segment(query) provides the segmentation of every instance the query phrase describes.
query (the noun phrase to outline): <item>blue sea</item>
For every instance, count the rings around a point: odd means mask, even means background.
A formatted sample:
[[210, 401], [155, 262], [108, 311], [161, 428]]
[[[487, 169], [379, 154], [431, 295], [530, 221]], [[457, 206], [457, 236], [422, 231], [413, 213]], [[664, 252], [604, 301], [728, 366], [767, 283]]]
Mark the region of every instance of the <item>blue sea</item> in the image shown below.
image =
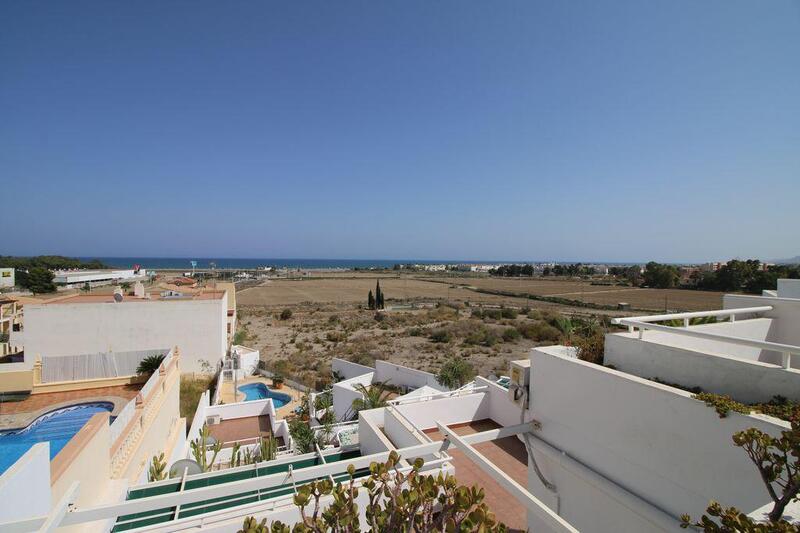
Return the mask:
[[320, 269], [346, 269], [391, 268], [396, 264], [457, 264], [461, 263], [480, 264], [496, 264], [502, 261], [437, 260], [399, 259], [313, 259], [291, 258], [199, 258], [133, 257], [79, 257], [86, 261], [97, 259], [112, 267], [121, 268], [128, 268], [137, 263], [144, 268], [153, 270], [164, 269], [191, 269], [191, 261], [197, 261], [197, 268], [202, 269], [210, 268], [212, 262], [216, 268], [239, 269], [252, 269], [267, 266], [281, 268]]

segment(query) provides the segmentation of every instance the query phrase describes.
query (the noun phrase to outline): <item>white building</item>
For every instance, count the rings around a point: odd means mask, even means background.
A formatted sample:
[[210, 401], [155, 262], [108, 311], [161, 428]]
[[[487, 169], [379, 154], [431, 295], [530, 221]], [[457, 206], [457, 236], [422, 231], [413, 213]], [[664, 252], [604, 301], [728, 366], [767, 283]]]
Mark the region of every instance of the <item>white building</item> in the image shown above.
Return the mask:
[[[765, 402], [777, 394], [800, 400], [800, 298], [727, 295], [722, 310], [617, 319], [628, 331], [606, 335], [605, 365], [579, 360], [574, 347], [535, 347], [527, 360], [511, 362], [510, 380], [492, 381], [479, 377], [457, 391], [436, 390], [426, 374], [388, 363], [371, 368], [339, 361], [334, 366], [343, 386], [331, 390], [334, 405], [344, 406], [355, 397], [353, 379], [366, 386], [375, 385], [377, 373], [405, 389], [385, 407], [357, 412], [357, 419], [312, 430], [326, 438], [312, 452], [298, 453], [283, 420], [276, 420], [273, 399], [210, 406], [208, 393], [201, 399], [188, 439], [194, 439], [203, 423], [243, 428], [245, 418], [267, 417], [273, 435], [283, 435], [284, 446], [275, 459], [244, 466], [231, 466], [232, 451], [220, 453], [219, 470], [151, 483], [132, 484], [120, 496], [74, 506], [76, 499], [64, 498], [47, 511], [5, 524], [0, 510], [0, 530], [21, 531], [44, 526], [146, 531], [230, 531], [240, 528], [245, 517], [295, 523], [300, 514], [292, 499], [298, 487], [308, 480], [332, 479], [337, 483], [349, 478], [345, 469], [352, 464], [357, 487], [365, 479], [371, 462], [385, 461], [391, 451], [400, 453], [403, 472], [416, 457], [425, 459], [425, 473], [453, 472], [461, 484], [482, 486], [487, 504], [510, 528], [540, 532], [679, 531], [682, 514], [698, 519], [712, 499], [762, 520], [772, 503], [755, 466], [730, 437], [738, 431], [753, 427], [776, 437], [791, 427], [785, 420], [762, 414], [730, 412], [725, 418], [685, 389], [699, 386], [705, 391], [729, 395], [743, 403]], [[25, 457], [12, 467], [18, 482], [33, 462]], [[691, 325], [692, 318], [716, 317], [715, 324]], [[785, 518], [797, 522], [800, 506], [788, 507]], [[0, 494], [11, 494], [9, 480], [0, 476]], [[686, 320], [682, 328], [660, 324], [671, 320]], [[359, 508], [364, 508], [365, 491], [359, 491]]]
[[61, 285], [67, 288], [78, 288], [83, 287], [86, 283], [95, 286], [113, 283], [130, 282], [138, 280], [143, 280], [147, 277], [142, 270], [127, 269], [125, 270], [66, 270], [54, 272], [54, 283]]
[[106, 352], [118, 352], [157, 349], [164, 346], [179, 346], [182, 353], [182, 372], [198, 372], [203, 370], [203, 361], [208, 362], [213, 369], [224, 356], [228, 346], [228, 302], [225, 290], [206, 290], [192, 294], [173, 293], [168, 295], [124, 296], [118, 302], [112, 294], [82, 294], [63, 297], [25, 306], [24, 331], [12, 333], [12, 343], [25, 347], [25, 369], [31, 369], [36, 356], [49, 357]]

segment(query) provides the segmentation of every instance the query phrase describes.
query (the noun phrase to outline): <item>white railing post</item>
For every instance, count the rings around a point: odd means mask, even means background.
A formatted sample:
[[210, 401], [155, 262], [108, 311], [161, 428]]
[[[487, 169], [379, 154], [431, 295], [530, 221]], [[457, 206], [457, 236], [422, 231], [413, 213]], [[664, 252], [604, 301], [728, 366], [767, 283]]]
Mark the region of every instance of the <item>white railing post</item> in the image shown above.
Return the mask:
[[782, 367], [785, 369], [789, 369], [791, 365], [791, 353], [789, 352], [783, 352], [782, 355]]

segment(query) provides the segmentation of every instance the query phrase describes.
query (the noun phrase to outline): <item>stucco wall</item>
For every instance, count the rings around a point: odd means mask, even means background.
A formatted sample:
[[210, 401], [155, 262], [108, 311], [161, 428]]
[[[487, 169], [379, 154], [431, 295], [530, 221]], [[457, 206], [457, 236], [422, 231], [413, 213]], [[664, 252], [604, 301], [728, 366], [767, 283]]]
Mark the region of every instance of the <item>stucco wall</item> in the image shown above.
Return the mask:
[[701, 387], [703, 391], [729, 395], [740, 401], [750, 403], [769, 401], [775, 394], [800, 401], [800, 370], [786, 369], [771, 364], [720, 355], [711, 355], [702, 352], [648, 341], [650, 334], [659, 332], [645, 332], [645, 340], [639, 340], [636, 334], [610, 334], [605, 337], [605, 363], [613, 366], [619, 370], [645, 378], [656, 378], [669, 383], [674, 383], [689, 387]]
[[386, 381], [395, 386], [405, 386], [413, 388], [419, 388], [426, 385], [440, 391], [446, 391], [450, 389], [439, 384], [434, 374], [427, 372], [413, 369], [384, 361], [378, 360], [375, 363], [375, 381]]
[[357, 384], [368, 386], [373, 382], [373, 372], [358, 375], [349, 379], [333, 384], [332, 388], [333, 404], [333, 409], [339, 421], [345, 420], [348, 415], [353, 415], [352, 406], [352, 402], [356, 399], [363, 398], [363, 394], [354, 388]]
[[359, 442], [361, 455], [370, 455], [387, 451], [395, 448], [384, 433], [380, 429], [384, 424], [384, 417], [385, 409], [379, 408], [360, 412], [358, 422]]
[[[797, 326], [800, 322], [800, 299], [778, 298], [748, 295], [728, 294], [723, 297], [723, 309], [772, 305], [773, 310], [763, 313], [763, 317], [773, 318], [775, 323], [770, 332], [770, 337], [767, 341], [800, 346], [800, 330]], [[793, 367], [800, 368], [800, 356], [793, 359]]]
[[211, 300], [183, 300], [110, 303], [70, 303], [25, 306], [25, 366], [32, 367], [35, 355], [54, 356], [116, 351], [160, 349], [177, 345], [181, 350], [183, 372], [196, 372], [201, 370], [199, 360], [208, 360], [212, 365], [223, 356], [227, 348], [226, 325], [227, 320], [225, 298]]
[[49, 442], [35, 444], [13, 465], [6, 470], [0, 477], [0, 523], [20, 520], [34, 517], [47, 515], [51, 507]]
[[[776, 435], [789, 424], [778, 420], [733, 413], [721, 420], [714, 410], [685, 392], [593, 364], [548, 353], [545, 348], [532, 350], [532, 411], [543, 427], [535, 434], [542, 440], [676, 518], [683, 513], [700, 516], [711, 499], [747, 512], [764, 504], [769, 499], [757, 472], [743, 451], [733, 445], [731, 436], [738, 431], [752, 426]], [[590, 531], [642, 531], [632, 518], [615, 507], [598, 507], [588, 499], [596, 491], [610, 495], [611, 488], [597, 483], [593, 488], [560, 472], [558, 463], [546, 464], [543, 473], [559, 481], [560, 513], [579, 529]], [[553, 501], [540, 486], [531, 485], [532, 492], [546, 501]], [[569, 483], [579, 483], [579, 487], [570, 487]]]
[[338, 373], [343, 380], [345, 380], [365, 374], [374, 372], [373, 368], [344, 360], [335, 357], [332, 361], [332, 372]]
[[461, 423], [490, 418], [489, 399], [484, 392], [461, 396], [431, 400], [395, 406], [396, 410], [400, 411], [414, 426], [423, 430], [437, 427], [436, 422], [440, 421], [447, 425]]

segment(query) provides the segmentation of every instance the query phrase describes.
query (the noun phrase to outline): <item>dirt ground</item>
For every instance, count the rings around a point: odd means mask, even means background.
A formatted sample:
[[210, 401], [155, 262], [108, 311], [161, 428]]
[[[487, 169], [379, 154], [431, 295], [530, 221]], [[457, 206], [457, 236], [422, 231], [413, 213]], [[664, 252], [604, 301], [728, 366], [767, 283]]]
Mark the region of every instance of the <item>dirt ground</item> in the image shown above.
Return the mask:
[[[387, 274], [380, 276], [366, 274], [327, 276], [320, 274], [299, 279], [273, 279], [237, 292], [240, 326], [245, 344], [259, 350], [266, 365], [310, 386], [318, 386], [330, 373], [330, 360], [336, 356], [370, 365], [378, 358], [436, 373], [444, 361], [451, 357], [460, 357], [469, 361], [479, 375], [508, 374], [508, 361], [527, 358], [531, 347], [573, 342], [574, 334], [562, 327], [560, 320], [566, 317], [582, 327], [588, 324], [601, 324], [609, 316], [643, 314], [642, 310], [663, 311], [665, 306], [670, 310], [700, 310], [720, 308], [722, 293], [682, 290], [662, 290], [600, 285], [580, 280], [502, 279], [459, 276], [431, 276]], [[378, 277], [386, 299], [387, 310], [377, 318], [375, 312], [364, 309], [368, 292], [374, 290]], [[565, 298], [579, 303], [568, 305], [531, 299], [527, 295]], [[611, 309], [596, 309], [579, 306], [580, 301], [608, 305]], [[624, 313], [615, 309], [619, 302], [628, 302], [633, 309]], [[512, 295], [487, 294], [477, 289], [504, 291]], [[283, 309], [291, 310], [291, 318], [280, 319]], [[496, 315], [506, 309], [505, 317]]]

